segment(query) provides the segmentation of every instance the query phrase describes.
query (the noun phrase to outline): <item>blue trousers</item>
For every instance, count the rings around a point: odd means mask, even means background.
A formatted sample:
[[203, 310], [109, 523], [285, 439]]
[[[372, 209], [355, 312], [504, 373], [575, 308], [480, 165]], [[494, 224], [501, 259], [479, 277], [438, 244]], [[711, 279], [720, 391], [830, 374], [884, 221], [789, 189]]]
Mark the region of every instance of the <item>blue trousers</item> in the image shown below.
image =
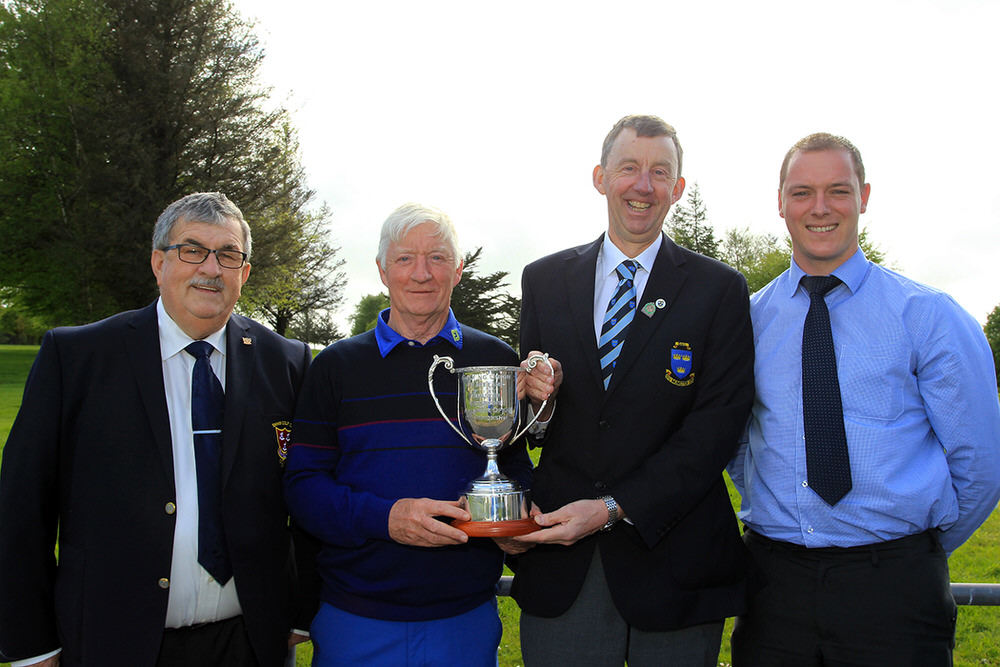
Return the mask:
[[326, 603], [322, 604], [310, 630], [314, 651], [313, 667], [341, 667], [345, 665], [363, 665], [367, 667], [486, 667], [498, 667], [497, 651], [503, 631], [494, 599], [470, 611], [454, 617], [418, 622], [388, 621], [363, 617], [348, 613]]

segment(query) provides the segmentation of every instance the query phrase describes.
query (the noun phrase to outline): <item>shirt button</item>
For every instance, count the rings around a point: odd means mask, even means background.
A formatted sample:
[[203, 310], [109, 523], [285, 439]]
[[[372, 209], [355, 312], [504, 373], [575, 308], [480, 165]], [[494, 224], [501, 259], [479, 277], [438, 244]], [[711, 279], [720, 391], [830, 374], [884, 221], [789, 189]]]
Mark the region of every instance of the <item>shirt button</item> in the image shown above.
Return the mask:
[[162, 589], [168, 589], [170, 585], [170, 582], [168, 578], [160, 578], [158, 582], [158, 586]]
[[808, 528], [807, 526], [807, 533], [812, 534], [814, 531], [813, 527], [809, 526]]
[[408, 341], [408, 345], [412, 347], [415, 345], [414, 341]]
[[802, 482], [802, 486], [803, 488], [807, 488], [808, 486], [808, 482], [807, 480], [803, 480]]
[[175, 503], [171, 502], [167, 502], [164, 507], [165, 512], [169, 515], [173, 515], [176, 511], [176, 507]]

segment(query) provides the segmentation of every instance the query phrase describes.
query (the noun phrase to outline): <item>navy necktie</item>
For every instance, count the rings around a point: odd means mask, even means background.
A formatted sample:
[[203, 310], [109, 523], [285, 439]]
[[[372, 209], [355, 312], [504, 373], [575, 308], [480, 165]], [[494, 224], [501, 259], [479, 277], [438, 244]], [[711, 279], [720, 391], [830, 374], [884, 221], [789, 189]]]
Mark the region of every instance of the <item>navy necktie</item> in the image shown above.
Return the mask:
[[599, 341], [599, 354], [604, 388], [607, 389], [628, 328], [634, 317], [637, 298], [634, 283], [635, 275], [639, 267], [638, 263], [632, 260], [625, 260], [615, 268], [619, 278], [619, 283], [606, 311]]
[[840, 390], [829, 313], [824, 296], [842, 281], [833, 276], [805, 276], [801, 281], [810, 294], [810, 307], [804, 323], [802, 347], [802, 376], [803, 418], [806, 446], [808, 485], [827, 503], [833, 506], [851, 490], [852, 486], [849, 458]]
[[198, 562], [220, 585], [224, 585], [232, 576], [232, 569], [225, 542], [222, 523], [221, 498], [222, 477], [221, 473], [222, 431], [224, 407], [224, 393], [220, 382], [211, 367], [210, 359], [213, 349], [210, 343], [196, 340], [184, 349], [196, 359], [192, 376], [191, 405], [199, 505], [198, 550]]

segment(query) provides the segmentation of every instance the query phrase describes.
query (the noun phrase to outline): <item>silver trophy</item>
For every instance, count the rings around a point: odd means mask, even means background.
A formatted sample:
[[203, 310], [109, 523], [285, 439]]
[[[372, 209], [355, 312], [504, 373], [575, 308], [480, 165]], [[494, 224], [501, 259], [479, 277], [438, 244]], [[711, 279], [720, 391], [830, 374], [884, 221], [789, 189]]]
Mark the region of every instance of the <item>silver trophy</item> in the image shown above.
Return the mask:
[[[524, 428], [514, 434], [521, 419], [521, 402], [517, 398], [517, 373], [533, 369], [539, 361], [544, 361], [555, 375], [547, 354], [536, 354], [528, 358], [527, 368], [502, 366], [478, 366], [455, 369], [452, 357], [435, 355], [428, 373], [429, 390], [436, 406], [449, 425], [470, 445], [487, 453], [487, 465], [484, 474], [471, 482], [461, 498], [462, 504], [472, 517], [469, 522], [454, 522], [455, 526], [472, 536], [507, 536], [525, 534], [539, 528], [529, 515], [530, 505], [529, 492], [516, 481], [506, 477], [500, 472], [497, 462], [498, 452], [521, 437], [545, 409], [547, 401], [543, 402], [538, 412]], [[433, 379], [436, 367], [442, 364], [453, 374], [458, 374], [457, 410], [459, 429], [446, 414], [434, 393]]]

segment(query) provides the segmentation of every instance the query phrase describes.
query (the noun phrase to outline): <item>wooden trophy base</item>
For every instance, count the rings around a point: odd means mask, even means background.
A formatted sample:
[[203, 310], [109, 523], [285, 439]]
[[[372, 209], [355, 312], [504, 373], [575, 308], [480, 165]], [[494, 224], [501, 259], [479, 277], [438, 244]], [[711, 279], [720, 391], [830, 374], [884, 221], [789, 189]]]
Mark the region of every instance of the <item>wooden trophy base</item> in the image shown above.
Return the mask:
[[517, 520], [505, 521], [453, 521], [452, 525], [461, 530], [471, 537], [507, 537], [527, 534], [540, 529], [539, 525], [531, 518]]

